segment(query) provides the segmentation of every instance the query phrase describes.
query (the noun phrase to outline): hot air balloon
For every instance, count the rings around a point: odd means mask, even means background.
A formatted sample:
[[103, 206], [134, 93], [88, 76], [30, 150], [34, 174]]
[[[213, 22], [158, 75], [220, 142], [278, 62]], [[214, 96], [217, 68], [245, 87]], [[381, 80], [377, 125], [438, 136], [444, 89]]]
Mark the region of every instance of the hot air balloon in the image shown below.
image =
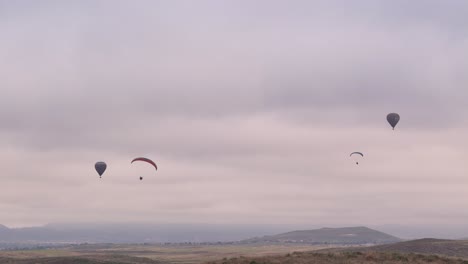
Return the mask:
[[395, 113], [389, 113], [387, 116], [387, 120], [390, 125], [391, 125], [393, 130], [394, 130], [395, 127], [398, 123], [400, 119], [400, 118], [399, 114]]
[[[350, 157], [354, 157], [352, 156], [359, 157], [359, 155], [362, 159], [364, 157], [363, 153], [359, 152], [352, 152], [350, 155]], [[355, 159], [356, 163], [357, 166], [359, 163], [357, 160], [358, 159]]]
[[96, 170], [100, 177], [101, 178], [103, 173], [104, 173], [107, 167], [106, 163], [101, 161], [95, 163], [95, 170]]
[[[151, 160], [147, 158], [141, 157], [139, 157], [134, 159], [131, 161], [131, 165], [132, 164], [137, 161], [145, 162], [148, 163], [154, 167], [157, 172], [157, 168], [158, 170], [156, 163]], [[144, 178], [140, 176], [140, 180], [141, 180]]]

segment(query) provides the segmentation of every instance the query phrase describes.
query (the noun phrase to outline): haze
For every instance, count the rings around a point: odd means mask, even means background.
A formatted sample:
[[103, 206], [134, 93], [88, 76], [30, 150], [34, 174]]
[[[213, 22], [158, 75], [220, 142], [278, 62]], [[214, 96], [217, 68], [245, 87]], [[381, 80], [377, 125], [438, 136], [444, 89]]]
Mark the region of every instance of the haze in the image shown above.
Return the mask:
[[[422, 228], [422, 232], [467, 236], [468, 203], [467, 146], [468, 46], [467, 23], [468, 3], [464, 1], [266, 1], [5, 1], [0, 1], [0, 156], [2, 163], [0, 200], [1, 224], [16, 227], [62, 222], [126, 222], [279, 225], [308, 227], [329, 226], [393, 226], [397, 236], [401, 226]], [[130, 160], [138, 156], [150, 157], [158, 163], [159, 171], [155, 174], [144, 166], [130, 166]], [[393, 132], [384, 118], [388, 112], [398, 112], [402, 119]], [[101, 180], [94, 170], [94, 163], [100, 160], [107, 162], [108, 168]], [[357, 167], [348, 155], [355, 150], [365, 153], [365, 159]]]

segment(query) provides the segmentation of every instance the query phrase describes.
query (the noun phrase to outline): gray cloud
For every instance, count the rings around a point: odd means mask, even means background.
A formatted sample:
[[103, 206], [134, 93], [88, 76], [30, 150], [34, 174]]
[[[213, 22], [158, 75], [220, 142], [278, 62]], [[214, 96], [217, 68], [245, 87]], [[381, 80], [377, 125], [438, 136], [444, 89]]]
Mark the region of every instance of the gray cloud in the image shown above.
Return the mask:
[[[467, 184], [463, 134], [468, 130], [465, 119], [468, 109], [463, 99], [467, 96], [465, 23], [468, 6], [464, 1], [353, 1], [298, 1], [291, 2], [275, 1], [174, 1], [140, 1], [133, 6], [124, 1], [43, 2], [0, 2], [0, 70], [2, 74], [0, 105], [0, 157], [5, 161], [0, 206], [8, 215], [3, 221], [11, 226], [66, 221], [104, 221], [108, 219], [127, 221], [144, 221], [157, 218], [159, 222], [177, 222], [188, 219], [194, 222], [304, 224], [359, 225], [416, 224], [421, 220], [436, 225], [461, 223], [463, 203], [468, 197], [463, 186]], [[144, 167], [129, 166], [130, 158], [146, 154], [158, 161], [161, 170], [155, 176]], [[105, 159], [111, 165], [101, 181], [93, 170], [94, 161]], [[399, 112], [403, 118], [395, 131], [391, 131], [384, 116], [393, 111]], [[346, 156], [356, 150], [367, 153], [362, 166], [356, 167]], [[146, 175], [142, 184], [138, 180], [138, 175]]]

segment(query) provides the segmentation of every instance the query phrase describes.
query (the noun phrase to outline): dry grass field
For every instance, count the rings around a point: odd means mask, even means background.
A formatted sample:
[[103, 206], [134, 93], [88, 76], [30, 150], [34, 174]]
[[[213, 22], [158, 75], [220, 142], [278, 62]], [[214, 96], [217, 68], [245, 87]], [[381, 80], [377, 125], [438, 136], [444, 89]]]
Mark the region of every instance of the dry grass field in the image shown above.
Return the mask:
[[370, 264], [379, 263], [388, 264], [411, 263], [421, 264], [425, 263], [440, 264], [444, 263], [451, 264], [468, 264], [468, 241], [424, 239], [371, 247], [351, 247], [331, 248], [332, 246], [318, 246], [294, 244], [253, 244], [231, 245], [158, 245], [92, 244], [55, 249], [35, 250], [0, 251], [0, 263], [21, 264], [60, 264], [64, 263], [103, 264], [167, 264], [171, 263], [178, 264], [192, 264], [196, 263], [219, 264], [277, 264], [281, 263], [290, 264], [315, 263], [348, 264], [363, 263]]
[[[109, 263], [153, 263], [148, 261], [152, 260], [155, 263], [178, 263], [183, 264], [200, 263], [219, 260], [225, 258], [232, 258], [242, 256], [256, 257], [282, 254], [283, 255], [294, 251], [298, 252], [311, 251], [325, 248], [328, 246], [296, 245], [205, 245], [200, 246], [180, 245], [175, 246], [145, 245], [101, 245], [87, 245], [58, 249], [36, 250], [6, 251], [0, 251], [0, 257], [4, 257], [3, 262], [7, 259], [19, 261], [35, 260], [35, 263], [52, 263], [54, 258], [61, 258], [64, 262], [64, 258], [83, 261], [87, 260], [92, 261], [100, 261], [102, 262], [72, 262], [75, 263], [108, 263], [103, 261], [113, 260]], [[131, 257], [133, 262], [128, 262], [124, 259]], [[29, 262], [16, 262], [19, 263], [31, 263]], [[48, 262], [36, 262], [38, 261], [50, 261]]]
[[281, 256], [270, 256], [251, 258], [241, 257], [216, 261], [207, 263], [208, 264], [307, 264], [311, 263], [318, 264], [359, 264], [363, 263], [368, 264], [401, 264], [405, 263], [418, 264], [468, 264], [468, 260], [449, 258], [435, 255], [407, 254], [394, 253], [376, 252], [368, 252], [364, 253], [360, 252], [345, 252], [325, 253], [298, 252]]

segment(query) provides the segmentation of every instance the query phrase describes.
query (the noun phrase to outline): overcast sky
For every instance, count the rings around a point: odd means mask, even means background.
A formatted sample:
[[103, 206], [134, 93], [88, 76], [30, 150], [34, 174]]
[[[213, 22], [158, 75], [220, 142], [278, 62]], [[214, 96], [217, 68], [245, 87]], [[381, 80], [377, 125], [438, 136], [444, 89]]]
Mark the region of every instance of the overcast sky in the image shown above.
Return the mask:
[[[0, 199], [1, 223], [10, 226], [40, 225], [52, 222], [135, 221], [162, 223], [281, 224], [344, 226], [357, 225], [431, 225], [438, 228], [461, 225], [468, 221], [468, 103], [468, 1], [443, 0], [293, 1], [252, 0], [212, 1], [14, 1], [0, 0], [0, 152], [1, 164]], [[160, 166], [157, 173], [143, 163], [130, 166], [130, 160], [138, 155], [152, 158]], [[402, 119], [393, 132], [385, 119], [388, 112], [398, 112]], [[107, 161], [108, 169], [100, 180], [94, 169], [94, 162]], [[352, 151], [362, 151], [366, 156], [357, 167], [349, 156]]]

